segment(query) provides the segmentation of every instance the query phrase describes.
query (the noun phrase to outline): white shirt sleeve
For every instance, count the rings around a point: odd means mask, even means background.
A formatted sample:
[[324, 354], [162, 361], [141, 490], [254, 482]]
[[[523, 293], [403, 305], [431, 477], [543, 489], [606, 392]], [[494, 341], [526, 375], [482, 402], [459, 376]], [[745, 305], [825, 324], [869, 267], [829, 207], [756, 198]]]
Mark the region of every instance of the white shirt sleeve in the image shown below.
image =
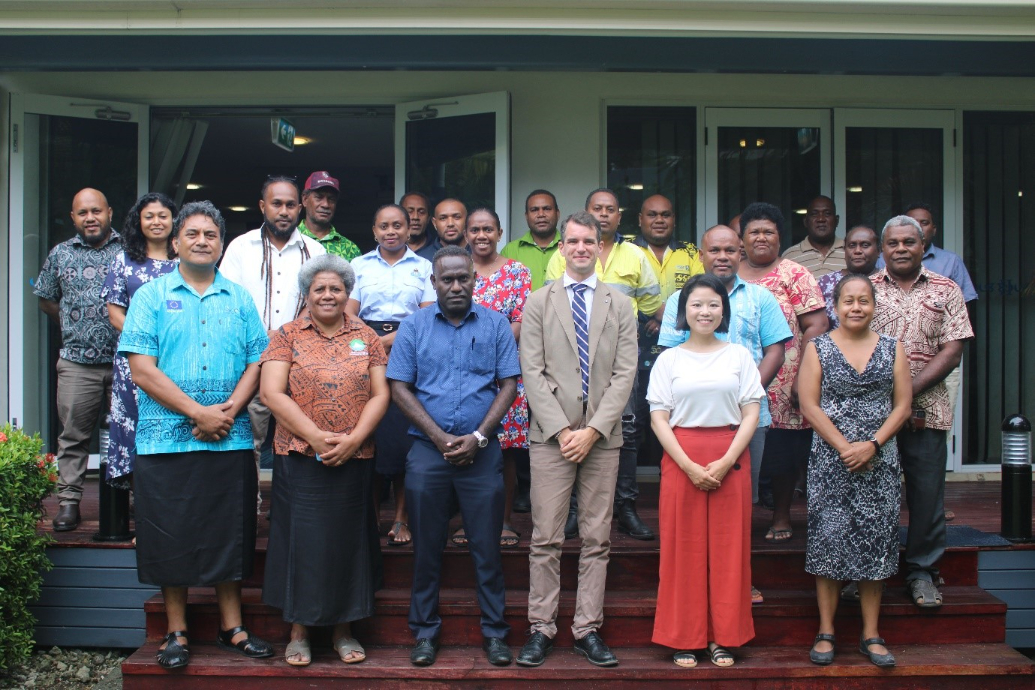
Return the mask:
[[751, 403], [759, 403], [765, 394], [760, 379], [760, 373], [749, 350], [739, 345], [732, 345], [738, 348], [741, 360], [740, 373], [740, 382], [738, 404], [742, 406]]
[[674, 406], [672, 390], [672, 373], [671, 368], [675, 353], [670, 354], [670, 350], [660, 353], [651, 370], [646, 399], [650, 406], [650, 411], [661, 410], [672, 411]]

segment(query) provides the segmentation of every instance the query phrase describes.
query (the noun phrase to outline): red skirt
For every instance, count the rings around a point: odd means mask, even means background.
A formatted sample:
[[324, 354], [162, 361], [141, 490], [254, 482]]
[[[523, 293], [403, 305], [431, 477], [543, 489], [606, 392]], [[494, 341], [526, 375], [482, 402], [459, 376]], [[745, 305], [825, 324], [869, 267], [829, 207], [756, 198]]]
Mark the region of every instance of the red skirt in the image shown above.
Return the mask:
[[[698, 490], [667, 452], [663, 455], [659, 505], [660, 539], [660, 572], [653, 642], [680, 650], [704, 649], [710, 641], [728, 647], [739, 647], [754, 637], [750, 590], [751, 586], [750, 538], [752, 485], [749, 453], [746, 449], [722, 480], [720, 488], [713, 491]], [[677, 439], [692, 461], [704, 467], [727, 452], [737, 432], [726, 427], [714, 428], [673, 428]]]

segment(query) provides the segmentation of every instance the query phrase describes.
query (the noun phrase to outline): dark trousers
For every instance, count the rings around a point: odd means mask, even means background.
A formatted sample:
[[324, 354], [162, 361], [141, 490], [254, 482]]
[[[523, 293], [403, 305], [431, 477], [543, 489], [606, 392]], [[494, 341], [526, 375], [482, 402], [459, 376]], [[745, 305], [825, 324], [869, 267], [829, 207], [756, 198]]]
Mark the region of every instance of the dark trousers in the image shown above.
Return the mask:
[[499, 540], [503, 521], [504, 491], [502, 454], [497, 440], [493, 437], [486, 448], [479, 451], [473, 463], [465, 467], [457, 467], [449, 463], [431, 442], [416, 439], [407, 456], [405, 486], [414, 550], [414, 571], [409, 619], [410, 628], [416, 638], [431, 638], [439, 635], [441, 620], [438, 611], [443, 551], [446, 543], [451, 513], [450, 503], [454, 492], [458, 501], [475, 570], [483, 636], [504, 638], [510, 630], [504, 619], [505, 593]]
[[903, 431], [896, 436], [901, 459], [901, 465], [905, 477], [906, 499], [909, 515], [905, 560], [907, 572], [906, 581], [919, 579], [937, 582], [940, 573], [935, 566], [945, 551], [946, 529], [944, 513], [945, 468], [947, 448], [947, 431], [925, 429], [916, 431]]

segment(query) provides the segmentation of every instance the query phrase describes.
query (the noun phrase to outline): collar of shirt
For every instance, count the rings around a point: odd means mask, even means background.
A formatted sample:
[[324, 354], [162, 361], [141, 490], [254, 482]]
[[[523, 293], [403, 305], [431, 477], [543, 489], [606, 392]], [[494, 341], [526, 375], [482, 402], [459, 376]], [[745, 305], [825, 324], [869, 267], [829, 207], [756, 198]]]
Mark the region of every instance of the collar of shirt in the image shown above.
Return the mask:
[[[439, 318], [448, 323], [452, 324], [446, 316], [441, 310], [438, 301], [435, 301], [427, 307], [436, 318]], [[475, 309], [475, 304], [472, 300], [467, 312], [461, 320], [460, 326], [461, 325], [471, 319], [477, 317], [477, 313]]]
[[[688, 247], [687, 243], [678, 240], [673, 236], [666, 248], [667, 251], [675, 251], [679, 249]], [[652, 247], [641, 234], [631, 240], [632, 243], [642, 248], [648, 248]]]
[[595, 273], [589, 277], [582, 281], [577, 281], [565, 272], [563, 275], [562, 282], [563, 286], [567, 289], [577, 284], [584, 284], [591, 290], [595, 291], [597, 287], [597, 277]]
[[230, 281], [223, 276], [218, 269], [214, 269], [214, 279], [203, 295], [199, 295], [194, 288], [187, 283], [183, 277], [181, 271], [177, 268], [170, 272], [168, 280], [173, 283], [172, 289], [182, 289], [186, 290], [202, 299], [206, 296], [218, 292], [230, 293], [229, 289]]
[[398, 265], [411, 259], [417, 259], [421, 258], [411, 249], [407, 245], [403, 256], [394, 264], [389, 264], [382, 255], [380, 246], [379, 246], [368, 253], [386, 267], [390, 267]]
[[113, 242], [121, 242], [121, 236], [113, 229], [111, 229], [108, 237], [105, 242], [100, 245], [92, 245], [84, 241], [81, 236], [77, 233], [71, 238], [70, 243], [74, 245], [83, 246], [92, 249], [100, 249]]
[[555, 247], [560, 243], [560, 235], [559, 231], [555, 231], [554, 237], [546, 247], [542, 247], [536, 243], [531, 231], [529, 231], [517, 239], [518, 244], [533, 246], [538, 249], [545, 251]]
[[300, 317], [300, 330], [311, 329], [315, 332], [326, 338], [334, 338], [342, 333], [359, 329], [362, 324], [356, 318], [350, 318], [348, 314], [345, 314], [343, 324], [336, 332], [328, 336], [314, 323], [310, 314], [306, 313], [304, 316]]
[[299, 232], [304, 235], [321, 242], [344, 240], [346, 238], [335, 230], [336, 229], [333, 225], [329, 231], [323, 238], [317, 237], [305, 224], [304, 220], [299, 223], [298, 228]]
[[[304, 246], [303, 234], [299, 230], [300, 225], [294, 229], [285, 246], [285, 248], [292, 245]], [[249, 241], [253, 244], [261, 244], [264, 234], [264, 226], [260, 226], [259, 231], [253, 236], [249, 237]]]
[[[807, 236], [800, 244], [802, 252], [811, 252], [822, 253], [813, 245]], [[844, 239], [836, 236], [834, 242], [827, 254], [827, 255], [837, 249], [844, 249]]]
[[743, 288], [747, 283], [740, 278], [738, 274], [734, 274], [734, 279], [733, 288], [728, 291], [728, 295], [731, 295], [739, 289]]
[[[876, 272], [871, 278], [881, 281], [887, 284], [893, 284], [898, 286], [898, 282], [890, 275], [886, 267]], [[911, 285], [911, 287], [923, 282], [927, 282], [929, 278], [930, 272], [921, 264], [920, 270], [915, 281]]]

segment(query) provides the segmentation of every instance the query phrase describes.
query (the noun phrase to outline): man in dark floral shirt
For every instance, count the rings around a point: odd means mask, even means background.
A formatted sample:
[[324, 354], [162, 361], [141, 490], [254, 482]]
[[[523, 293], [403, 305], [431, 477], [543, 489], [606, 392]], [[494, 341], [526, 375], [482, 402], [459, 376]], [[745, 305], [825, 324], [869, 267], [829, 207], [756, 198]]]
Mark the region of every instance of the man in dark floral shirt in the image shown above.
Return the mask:
[[111, 261], [121, 250], [120, 237], [111, 229], [112, 211], [104, 194], [95, 189], [86, 188], [78, 192], [73, 200], [71, 216], [77, 236], [55, 246], [49, 254], [33, 289], [39, 298], [41, 310], [60, 325], [62, 340], [57, 367], [57, 406], [61, 428], [57, 445], [59, 510], [53, 522], [55, 531], [75, 530], [80, 521], [79, 506], [87, 465], [90, 439], [98, 418], [107, 413], [110, 403], [113, 357], [118, 336], [109, 321], [106, 305], [100, 294]]

